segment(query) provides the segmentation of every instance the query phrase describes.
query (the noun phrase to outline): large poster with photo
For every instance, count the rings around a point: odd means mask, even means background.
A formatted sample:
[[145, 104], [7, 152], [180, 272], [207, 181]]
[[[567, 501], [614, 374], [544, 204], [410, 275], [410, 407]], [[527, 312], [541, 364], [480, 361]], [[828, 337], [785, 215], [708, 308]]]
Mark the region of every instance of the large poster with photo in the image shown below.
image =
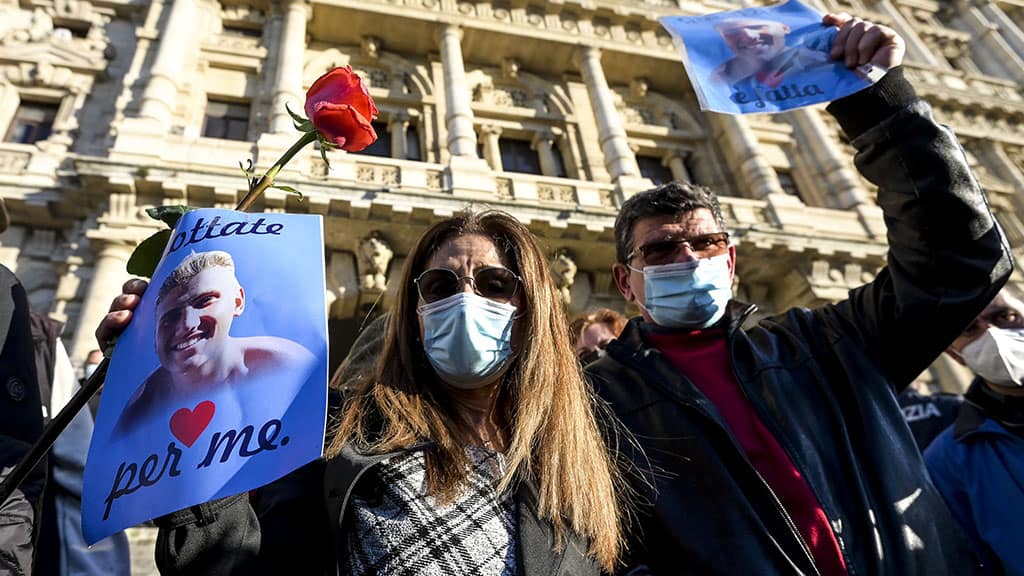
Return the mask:
[[838, 29], [821, 24], [824, 15], [795, 0], [779, 5], [749, 8], [700, 16], [665, 16], [658, 21], [672, 35], [699, 101], [701, 109], [734, 114], [778, 112], [830, 101], [864, 89], [880, 79], [886, 71], [869, 63], [852, 70], [829, 56]]
[[327, 340], [322, 218], [315, 215], [250, 213], [204, 208], [183, 214], [130, 324], [117, 343], [110, 363], [85, 472], [83, 492], [83, 531], [90, 545], [118, 530], [199, 503], [249, 490], [270, 482], [321, 455], [326, 414]]

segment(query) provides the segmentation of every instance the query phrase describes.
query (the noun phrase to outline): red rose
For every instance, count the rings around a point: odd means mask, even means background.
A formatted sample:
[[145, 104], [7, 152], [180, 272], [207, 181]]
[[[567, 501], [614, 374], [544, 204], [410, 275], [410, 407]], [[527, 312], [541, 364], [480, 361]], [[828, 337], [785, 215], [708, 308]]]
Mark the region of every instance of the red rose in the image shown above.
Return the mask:
[[356, 152], [364, 149], [376, 141], [377, 136], [370, 122], [377, 117], [378, 111], [369, 92], [349, 66], [333, 68], [315, 81], [307, 93], [305, 107], [306, 114], [318, 132], [328, 141], [349, 152]]

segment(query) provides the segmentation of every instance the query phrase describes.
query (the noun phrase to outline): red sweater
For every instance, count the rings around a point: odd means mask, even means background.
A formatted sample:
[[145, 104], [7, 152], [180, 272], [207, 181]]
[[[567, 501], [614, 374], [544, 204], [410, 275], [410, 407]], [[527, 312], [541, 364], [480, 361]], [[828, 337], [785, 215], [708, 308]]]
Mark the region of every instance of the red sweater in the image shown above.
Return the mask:
[[800, 473], [778, 442], [765, 426], [739, 387], [730, 364], [726, 340], [722, 328], [701, 331], [670, 333], [645, 332], [645, 338], [668, 358], [679, 372], [687, 378], [712, 402], [729, 427], [753, 466], [773, 490], [792, 519], [808, 547], [822, 576], [842, 576], [848, 573], [836, 538], [824, 510]]

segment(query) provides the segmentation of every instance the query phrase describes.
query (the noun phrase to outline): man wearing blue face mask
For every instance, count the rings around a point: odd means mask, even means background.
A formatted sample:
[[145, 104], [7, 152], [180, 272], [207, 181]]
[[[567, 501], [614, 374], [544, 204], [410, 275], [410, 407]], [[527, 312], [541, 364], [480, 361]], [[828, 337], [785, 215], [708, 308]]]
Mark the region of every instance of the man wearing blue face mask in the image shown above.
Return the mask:
[[977, 377], [967, 392], [956, 422], [937, 437], [925, 453], [925, 460], [934, 482], [983, 559], [987, 574], [1024, 575], [1024, 549], [1021, 545], [1021, 534], [1024, 529], [1024, 296], [1018, 288], [1008, 285], [961, 334], [945, 352], [972, 370]]
[[594, 384], [636, 439], [635, 466], [651, 474], [636, 487], [651, 503], [640, 509], [631, 547], [631, 565], [644, 565], [655, 574], [733, 575], [970, 574], [975, 565], [967, 543], [931, 482], [894, 396], [926, 368], [994, 296], [1013, 270], [1009, 249], [953, 134], [936, 123], [902, 75], [903, 41], [890, 29], [843, 16], [829, 16], [824, 24], [840, 27], [832, 54], [850, 66], [868, 63], [890, 70], [875, 86], [832, 103], [828, 108], [857, 149], [856, 164], [863, 175], [879, 187], [878, 200], [888, 224], [889, 264], [874, 281], [851, 291], [845, 301], [815, 309], [793, 309], [744, 327], [756, 307], [731, 300], [737, 256], [715, 193], [701, 186], [673, 183], [631, 197], [622, 206], [615, 225], [617, 261], [612, 269], [619, 292], [643, 311], [587, 370]]

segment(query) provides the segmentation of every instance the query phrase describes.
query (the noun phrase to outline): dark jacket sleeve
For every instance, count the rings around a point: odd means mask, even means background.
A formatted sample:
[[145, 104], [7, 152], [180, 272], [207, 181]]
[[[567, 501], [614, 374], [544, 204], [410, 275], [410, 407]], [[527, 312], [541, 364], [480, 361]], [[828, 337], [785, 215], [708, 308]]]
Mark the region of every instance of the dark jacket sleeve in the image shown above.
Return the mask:
[[323, 461], [315, 461], [262, 488], [246, 493], [201, 504], [155, 519], [159, 530], [155, 554], [157, 566], [162, 575], [208, 575], [335, 574], [334, 562], [322, 493]]
[[[30, 328], [29, 307], [25, 291], [13, 273], [5, 267], [0, 266], [0, 364], [0, 479], [4, 478], [30, 449], [32, 443], [41, 435], [43, 423], [42, 405], [36, 376], [33, 340]], [[8, 499], [0, 505], [0, 574], [32, 574], [35, 540], [38, 532], [42, 495], [46, 478], [46, 461], [38, 464]]]
[[929, 105], [917, 99], [912, 87], [903, 77], [902, 68], [895, 68], [873, 87], [832, 103], [829, 108], [857, 150], [855, 162], [862, 175], [879, 187], [877, 201], [883, 211], [888, 233], [888, 263], [873, 282], [851, 291], [849, 299], [826, 312], [839, 314], [834, 320], [852, 327], [897, 390], [902, 390], [938, 356], [998, 292], [1013, 270], [1008, 242], [991, 213], [986, 198], [968, 166], [964, 153], [951, 130], [934, 122]]

